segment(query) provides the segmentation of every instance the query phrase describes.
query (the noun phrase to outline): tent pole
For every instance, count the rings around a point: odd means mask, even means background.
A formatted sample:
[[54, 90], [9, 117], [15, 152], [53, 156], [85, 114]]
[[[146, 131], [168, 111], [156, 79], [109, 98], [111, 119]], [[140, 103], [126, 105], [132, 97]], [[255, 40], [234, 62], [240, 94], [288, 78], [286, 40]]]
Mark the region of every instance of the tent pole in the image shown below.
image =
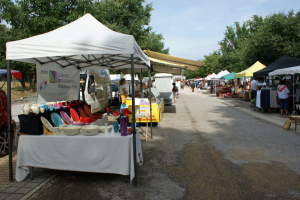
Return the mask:
[[246, 77], [244, 77], [244, 84], [245, 98], [245, 103], [246, 101]]
[[151, 83], [152, 83], [151, 79], [151, 75], [150, 68], [148, 68], [148, 72], [149, 82], [149, 88], [150, 102], [150, 119], [151, 133], [151, 139], [153, 139], [152, 130], [152, 105], [151, 98], [152, 98], [151, 94], [152, 96], [151, 91]]
[[143, 93], [142, 82], [143, 76], [142, 72], [142, 68], [140, 68], [140, 95], [141, 93], [140, 98], [143, 98]]
[[292, 117], [294, 115], [298, 115], [298, 114], [295, 110], [295, 103], [294, 90], [294, 75], [296, 74], [293, 74], [293, 106]]
[[134, 186], [137, 187], [137, 163], [136, 154], [137, 156], [136, 149], [136, 122], [135, 115], [136, 111], [135, 106], [135, 94], [134, 77], [134, 54], [131, 54], [131, 73], [132, 91], [132, 115], [133, 131], [132, 129], [133, 137], [133, 142], [134, 166], [134, 171], [135, 175], [134, 182]]
[[9, 60], [7, 60], [7, 112], [8, 124], [7, 133], [9, 136], [9, 180], [10, 182], [14, 182], [13, 177], [12, 154], [12, 150], [13, 146], [12, 143], [13, 137], [11, 129], [11, 61]]

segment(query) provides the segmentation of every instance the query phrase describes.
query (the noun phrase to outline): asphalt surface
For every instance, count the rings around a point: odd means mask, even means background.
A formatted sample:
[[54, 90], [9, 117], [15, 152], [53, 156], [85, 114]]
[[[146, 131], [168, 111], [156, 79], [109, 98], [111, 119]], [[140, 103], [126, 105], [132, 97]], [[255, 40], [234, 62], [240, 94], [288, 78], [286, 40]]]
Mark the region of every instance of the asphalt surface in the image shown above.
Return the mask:
[[158, 126], [153, 128], [153, 140], [142, 141], [144, 164], [138, 168], [138, 188], [134, 187], [130, 184], [128, 176], [64, 171], [32, 196], [29, 199], [300, 199], [300, 136], [297, 132], [286, 130], [281, 127], [255, 117], [228, 106], [218, 101], [212, 95], [193, 93], [187, 88], [182, 91], [175, 105], [165, 107], [165, 114]]

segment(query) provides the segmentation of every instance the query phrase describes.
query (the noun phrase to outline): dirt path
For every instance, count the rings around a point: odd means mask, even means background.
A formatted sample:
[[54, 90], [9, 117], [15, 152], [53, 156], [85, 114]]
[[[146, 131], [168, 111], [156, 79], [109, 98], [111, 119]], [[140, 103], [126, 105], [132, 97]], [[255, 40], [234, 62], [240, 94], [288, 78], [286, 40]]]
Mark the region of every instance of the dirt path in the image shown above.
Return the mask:
[[167, 106], [163, 119], [158, 126], [153, 128], [154, 139], [147, 142], [142, 141], [144, 164], [138, 168], [138, 187], [134, 188], [128, 183], [129, 178], [124, 176], [108, 174], [99, 174], [72, 172], [63, 172], [45, 187], [38, 191], [31, 199], [300, 199], [300, 136], [294, 132], [288, 131], [269, 123], [265, 123], [216, 101], [210, 96], [202, 94], [192, 93], [187, 87], [182, 93], [175, 106]]

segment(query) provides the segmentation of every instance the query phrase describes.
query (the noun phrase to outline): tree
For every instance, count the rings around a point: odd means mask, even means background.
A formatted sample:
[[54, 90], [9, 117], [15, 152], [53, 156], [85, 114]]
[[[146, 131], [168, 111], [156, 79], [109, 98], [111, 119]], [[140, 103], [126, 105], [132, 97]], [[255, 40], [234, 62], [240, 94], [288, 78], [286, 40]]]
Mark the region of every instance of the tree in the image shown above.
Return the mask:
[[263, 23], [259, 23], [256, 27], [256, 31], [251, 34], [251, 38], [245, 41], [243, 50], [241, 56], [242, 61], [247, 65], [251, 65], [257, 61], [259, 61], [266, 65], [268, 65], [274, 62], [280, 57], [285, 54], [297, 59], [300, 59], [300, 13], [298, 12], [295, 14], [293, 10], [287, 13], [281, 12], [272, 14], [267, 16], [263, 21]]
[[163, 43], [164, 38], [163, 38], [162, 34], [157, 34], [154, 32], [150, 32], [152, 33], [147, 34], [146, 38], [142, 44], [140, 45], [143, 47], [145, 47], [152, 51], [153, 51], [165, 54], [169, 54], [169, 48], [164, 49], [164, 41]]
[[[18, 33], [17, 37], [12, 37], [6, 40], [6, 42], [29, 37], [51, 31], [75, 20], [87, 13], [91, 13], [95, 18], [112, 30], [123, 33], [133, 35], [139, 44], [146, 43], [145, 40], [150, 39], [149, 35], [152, 28], [149, 26], [152, 8], [152, 4], [145, 4], [145, 0], [103, 0], [99, 1], [89, 0], [28, 0], [24, 1], [18, 0], [0, 0], [0, 17], [4, 20], [11, 26], [10, 31], [12, 33]], [[29, 77], [31, 83], [34, 78], [31, 74], [31, 65], [28, 65], [23, 74], [23, 80]], [[16, 62], [12, 62], [12, 68], [17, 68], [22, 66], [25, 64], [19, 64]], [[159, 35], [155, 36], [156, 43], [160, 43], [163, 38]], [[1, 44], [1, 50], [6, 49], [5, 45]], [[2, 58], [1, 63], [7, 63]], [[153, 46], [158, 46], [153, 44]]]

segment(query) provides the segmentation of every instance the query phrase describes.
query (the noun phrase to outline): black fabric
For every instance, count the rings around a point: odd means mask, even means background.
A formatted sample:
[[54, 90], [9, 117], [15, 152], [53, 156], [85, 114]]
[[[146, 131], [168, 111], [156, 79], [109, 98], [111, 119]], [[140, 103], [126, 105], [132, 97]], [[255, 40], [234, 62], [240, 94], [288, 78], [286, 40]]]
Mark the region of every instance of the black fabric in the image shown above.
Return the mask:
[[251, 95], [251, 99], [256, 99], [256, 90], [252, 90]]
[[269, 65], [265, 68], [259, 71], [253, 73], [253, 77], [259, 77], [268, 76], [269, 73], [275, 70], [280, 69], [291, 67], [298, 66], [300, 65], [300, 60], [298, 60], [286, 55], [284, 55], [277, 60], [271, 64]]
[[195, 83], [192, 83], [191, 86], [193, 88], [195, 88]]
[[39, 135], [43, 134], [43, 125], [40, 119], [41, 116], [45, 117], [52, 125], [53, 127], [54, 125], [51, 119], [51, 113], [55, 112], [59, 114], [60, 116], [60, 111], [65, 111], [70, 117], [70, 113], [68, 108], [65, 109], [61, 109], [56, 111], [50, 112], [49, 110], [43, 113], [37, 114], [30, 113], [29, 115], [23, 115], [25, 114], [18, 115], [19, 120], [20, 124], [20, 132], [27, 134], [34, 135]]
[[270, 106], [270, 90], [261, 90], [261, 107], [264, 108], [269, 108]]

